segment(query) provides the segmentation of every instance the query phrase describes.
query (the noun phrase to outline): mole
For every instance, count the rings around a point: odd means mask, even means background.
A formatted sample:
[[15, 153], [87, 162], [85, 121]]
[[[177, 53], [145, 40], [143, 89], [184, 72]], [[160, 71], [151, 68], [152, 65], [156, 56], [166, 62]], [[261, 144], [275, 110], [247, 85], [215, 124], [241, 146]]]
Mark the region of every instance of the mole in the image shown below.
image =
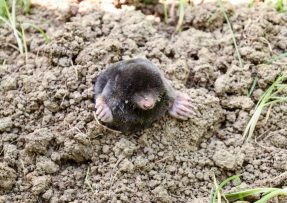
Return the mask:
[[153, 122], [157, 121], [168, 112], [172, 117], [183, 120], [189, 119], [193, 113], [193, 106], [190, 97], [186, 94], [176, 90], [171, 86], [171, 82], [165, 78], [162, 71], [157, 68], [151, 61], [141, 58], [127, 60], [118, 62], [111, 65], [96, 78], [94, 87], [96, 115], [97, 119], [106, 126], [114, 130], [124, 132], [134, 132], [151, 126]]

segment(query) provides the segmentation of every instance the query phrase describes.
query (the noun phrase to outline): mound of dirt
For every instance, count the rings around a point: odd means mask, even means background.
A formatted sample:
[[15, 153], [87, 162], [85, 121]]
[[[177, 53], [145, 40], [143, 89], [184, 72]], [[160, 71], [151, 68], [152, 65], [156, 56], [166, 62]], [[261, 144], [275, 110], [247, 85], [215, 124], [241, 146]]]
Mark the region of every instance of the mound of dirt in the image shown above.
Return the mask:
[[[242, 134], [257, 102], [263, 92], [284, 68], [284, 62], [261, 65], [272, 56], [283, 52], [286, 48], [287, 40], [286, 29], [287, 17], [286, 13], [279, 13], [263, 4], [253, 8], [226, 6], [227, 13], [233, 25], [244, 67], [240, 67], [233, 45], [230, 31], [218, 7], [212, 4], [206, 4], [199, 7], [187, 9], [184, 31], [172, 37], [164, 30], [169, 30], [168, 26], [151, 20], [139, 11], [122, 10], [117, 15], [97, 10], [87, 14], [58, 14], [33, 7], [31, 15], [21, 17], [26, 21], [43, 26], [50, 38], [48, 45], [39, 33], [31, 28], [27, 30], [27, 41], [29, 52], [27, 60], [9, 45], [15, 45], [12, 31], [6, 26], [0, 28], [0, 80], [0, 196], [0, 202], [179, 202], [207, 202], [212, 186], [214, 173], [219, 181], [238, 173], [242, 174], [242, 187], [270, 184], [274, 187], [286, 186], [286, 179], [279, 175], [287, 170], [286, 150], [287, 136], [285, 125], [287, 121], [287, 104], [283, 103], [273, 108], [270, 115], [266, 108], [254, 136], [262, 135], [257, 141], [243, 145]], [[133, 134], [119, 134], [108, 130], [99, 125], [94, 117], [93, 84], [95, 78], [108, 64], [135, 57], [146, 57], [163, 70], [176, 89], [180, 89], [190, 95], [197, 110], [196, 114], [188, 121], [178, 121], [166, 116], [149, 128]], [[252, 97], [247, 96], [256, 75], [259, 79]], [[269, 120], [264, 119], [269, 114]]]

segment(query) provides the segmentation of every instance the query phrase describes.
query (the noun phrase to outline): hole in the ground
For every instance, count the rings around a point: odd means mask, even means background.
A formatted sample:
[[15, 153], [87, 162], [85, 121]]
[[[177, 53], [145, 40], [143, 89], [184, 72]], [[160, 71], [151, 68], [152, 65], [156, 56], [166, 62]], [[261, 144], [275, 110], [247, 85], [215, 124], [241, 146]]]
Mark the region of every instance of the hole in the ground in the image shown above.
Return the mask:
[[196, 53], [190, 53], [189, 56], [191, 58], [194, 60], [199, 60], [198, 54]]

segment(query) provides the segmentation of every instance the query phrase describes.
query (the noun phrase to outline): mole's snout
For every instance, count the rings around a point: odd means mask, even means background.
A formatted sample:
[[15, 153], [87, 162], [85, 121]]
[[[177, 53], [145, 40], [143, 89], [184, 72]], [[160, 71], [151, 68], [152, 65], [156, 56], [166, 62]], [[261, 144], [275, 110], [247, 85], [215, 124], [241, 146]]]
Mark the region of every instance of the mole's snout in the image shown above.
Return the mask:
[[151, 97], [144, 97], [144, 99], [142, 101], [142, 109], [147, 110], [152, 109], [153, 108], [155, 104], [155, 100]]
[[145, 103], [144, 102], [143, 107], [145, 110], [152, 109], [154, 105], [151, 103]]

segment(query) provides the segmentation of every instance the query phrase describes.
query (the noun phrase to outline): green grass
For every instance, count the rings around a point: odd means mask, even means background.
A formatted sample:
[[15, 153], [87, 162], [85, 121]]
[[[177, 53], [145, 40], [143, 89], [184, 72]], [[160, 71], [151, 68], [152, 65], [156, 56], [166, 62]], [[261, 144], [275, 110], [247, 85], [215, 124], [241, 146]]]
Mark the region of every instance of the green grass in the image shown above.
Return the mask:
[[251, 87], [248, 93], [248, 97], [250, 97], [253, 93], [255, 89], [257, 83], [259, 79], [258, 74], [254, 77], [256, 78], [254, 79]]
[[180, 0], [179, 3], [179, 18], [176, 28], [176, 32], [182, 31], [181, 30], [184, 19], [185, 13], [185, 9], [187, 4], [187, 0]]
[[252, 116], [248, 123], [246, 128], [243, 134], [243, 136], [246, 142], [248, 142], [251, 138], [253, 134], [258, 121], [263, 110], [269, 106], [278, 103], [282, 102], [287, 101], [287, 95], [281, 94], [284, 93], [287, 89], [287, 84], [285, 84], [287, 80], [287, 73], [286, 71], [277, 77], [277, 78], [273, 83], [264, 93], [261, 97], [257, 104], [255, 108], [255, 111]]
[[6, 1], [4, 0], [0, 0], [0, 16], [3, 17], [7, 16], [6, 9]]
[[[284, 6], [284, 0], [277, 0], [275, 3], [275, 5], [274, 5], [276, 9], [278, 12], [282, 12], [286, 11], [285, 5], [286, 6], [285, 4]], [[250, 8], [254, 6], [255, 2], [254, 0], [250, 0], [248, 3], [248, 7]], [[266, 3], [274, 3], [272, 2], [265, 0], [263, 1]]]
[[28, 61], [28, 55], [27, 44], [25, 32], [23, 24], [20, 24], [21, 28], [21, 34], [23, 43], [25, 56], [26, 62]]
[[21, 31], [20, 32], [17, 28], [16, 10], [16, 5], [17, 1], [15, 0], [13, 0], [12, 3], [11, 8], [11, 12], [8, 4], [6, 1], [2, 1], [1, 4], [2, 7], [3, 5], [5, 9], [5, 13], [6, 17], [0, 16], [0, 21], [3, 21], [6, 25], [12, 29], [14, 36], [16, 40], [19, 52], [22, 54], [24, 53], [24, 48], [22, 36]]
[[[18, 1], [17, 0], [13, 0], [11, 1], [11, 5], [7, 3], [8, 2], [4, 0], [0, 0], [1, 1], [0, 6], [2, 13], [3, 14], [3, 10], [2, 10], [4, 7], [4, 13], [6, 14], [0, 16], [0, 21], [4, 22], [12, 31], [14, 36], [17, 43], [17, 49], [21, 54], [25, 54], [26, 56], [26, 61], [28, 57], [28, 55], [27, 42], [25, 32], [25, 26], [32, 27], [37, 30], [42, 34], [45, 39], [45, 42], [48, 43], [49, 39], [45, 32], [42, 29], [35, 25], [31, 23], [24, 23], [17, 20], [16, 11]], [[30, 6], [30, 4], [28, 0], [21, 0], [20, 3], [22, 3], [25, 7], [25, 12], [29, 12]]]
[[[224, 180], [222, 183], [218, 184], [217, 183], [215, 176], [214, 177], [214, 187], [212, 190], [210, 198], [210, 203], [232, 202], [239, 201], [244, 201], [245, 198], [248, 197], [261, 195], [261, 198], [255, 202], [253, 203], [266, 203], [273, 198], [276, 197], [283, 195], [283, 196], [287, 196], [287, 188], [283, 189], [277, 188], [254, 188], [242, 190], [238, 187], [236, 192], [226, 193], [226, 194], [222, 191], [224, 187], [232, 181], [237, 180], [241, 181], [240, 180], [239, 175], [234, 175]], [[226, 201], [222, 201], [223, 198]]]
[[164, 14], [164, 20], [166, 24], [168, 20], [168, 4], [167, 0], [164, 0], [163, 4]]
[[228, 199], [228, 201], [233, 202], [238, 200], [242, 200], [247, 197], [254, 196], [261, 194], [262, 196], [260, 199], [253, 203], [265, 203], [272, 199], [273, 198], [282, 195], [287, 196], [287, 189], [273, 188], [252, 188], [254, 189], [249, 189], [232, 193], [225, 194], [226, 199]]
[[218, 185], [216, 180], [215, 176], [213, 176], [214, 182], [214, 187], [211, 192], [210, 199], [210, 203], [221, 203], [221, 198], [227, 199], [226, 198], [226, 197], [222, 191], [223, 188], [229, 183], [234, 180], [240, 180], [239, 176], [241, 175], [235, 175], [233, 176], [232, 176], [228, 178], [222, 182]]
[[276, 9], [279, 13], [280, 12], [284, 11], [284, 5], [283, 0], [277, 0], [276, 5]]
[[[0, 1], [0, 16], [1, 16], [5, 18], [9, 17], [8, 16], [7, 9], [6, 11], [6, 6], [11, 7], [12, 7], [13, 3], [13, 1], [1, 0]], [[19, 1], [15, 1], [17, 2], [16, 6], [19, 6], [20, 10], [21, 8], [22, 10], [25, 14], [29, 14], [30, 12], [31, 3], [30, 0], [17, 0]]]
[[46, 44], [50, 42], [48, 41], [50, 41], [48, 36], [45, 31], [36, 25], [32, 23], [26, 23], [23, 25], [26, 25], [33, 28], [41, 33], [41, 34], [45, 40], [45, 42]]
[[271, 64], [274, 63], [274, 62], [286, 57], [287, 57], [287, 52], [283, 52], [285, 53], [282, 53], [278, 55], [272, 56], [271, 59], [270, 59], [264, 62], [267, 64]]
[[248, 8], [250, 8], [254, 6], [254, 0], [249, 0], [248, 4]]
[[233, 42], [236, 52], [237, 57], [239, 62], [239, 65], [242, 69], [244, 65], [239, 51], [237, 43], [234, 32], [232, 25], [226, 13], [222, 3], [222, 0], [217, 0], [217, 2], [223, 15], [224, 15], [224, 17], [227, 23], [229, 28], [232, 35], [232, 38]]
[[[255, 111], [250, 120], [245, 130], [243, 135], [247, 142], [248, 141], [249, 141], [254, 131], [259, 118], [264, 108], [270, 105], [269, 100], [273, 101], [272, 105], [278, 102], [285, 101], [284, 96], [278, 96], [280, 97], [274, 100], [274, 94], [276, 94], [281, 93], [274, 90], [278, 89], [278, 85], [282, 86], [281, 84], [277, 84], [278, 82], [280, 83], [284, 83], [286, 79], [284, 79], [284, 75], [286, 76], [286, 72], [282, 75], [278, 77], [278, 78], [263, 95], [265, 97], [260, 99], [255, 108]], [[272, 56], [269, 60], [266, 61], [262, 64], [267, 64], [269, 65], [283, 58], [287, 57], [287, 52], [283, 52], [283, 53], [276, 55]], [[251, 96], [254, 90], [259, 79], [258, 75], [256, 75], [249, 92], [247, 96]], [[273, 93], [271, 91], [276, 91]], [[287, 87], [284, 86], [286, 89]], [[281, 90], [284, 91], [285, 89]]]
[[[282, 54], [272, 56], [271, 59], [270, 59], [266, 61], [265, 60], [263, 64], [268, 64], [268, 65], [272, 64], [277, 61], [283, 58], [287, 57], [287, 52], [283, 52], [285, 53], [280, 53]], [[257, 83], [259, 79], [258, 74], [254, 77], [256, 78], [254, 79], [251, 87], [248, 93], [249, 98], [253, 93], [255, 89]]]
[[30, 0], [20, 0], [19, 3], [20, 7], [22, 8], [25, 13], [25, 14], [29, 14], [30, 12], [31, 3]]

